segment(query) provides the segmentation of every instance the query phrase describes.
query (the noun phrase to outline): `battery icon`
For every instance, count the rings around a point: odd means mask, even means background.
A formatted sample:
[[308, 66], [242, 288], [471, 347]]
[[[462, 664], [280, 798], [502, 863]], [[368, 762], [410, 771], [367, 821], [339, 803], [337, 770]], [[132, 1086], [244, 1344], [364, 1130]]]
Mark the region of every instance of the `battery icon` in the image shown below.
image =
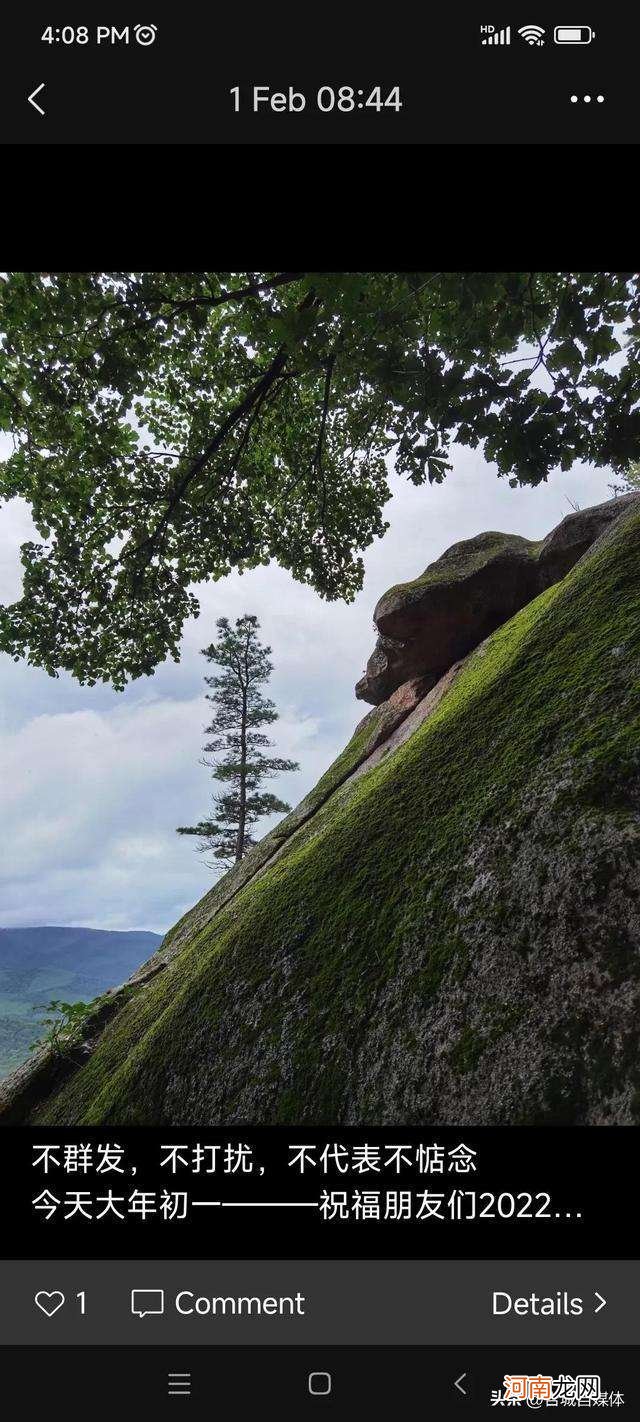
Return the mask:
[[556, 26], [554, 32], [554, 39], [556, 44], [563, 45], [585, 45], [590, 43], [595, 38], [595, 34], [593, 30], [590, 26]]

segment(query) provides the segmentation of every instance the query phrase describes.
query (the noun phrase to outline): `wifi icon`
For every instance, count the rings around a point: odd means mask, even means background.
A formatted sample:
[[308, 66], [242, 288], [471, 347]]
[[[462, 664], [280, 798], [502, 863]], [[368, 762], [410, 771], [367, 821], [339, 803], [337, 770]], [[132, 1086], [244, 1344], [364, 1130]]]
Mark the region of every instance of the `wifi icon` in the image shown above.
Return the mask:
[[518, 30], [519, 35], [522, 37], [524, 41], [530, 45], [542, 46], [544, 42], [545, 29], [536, 25], [525, 25]]

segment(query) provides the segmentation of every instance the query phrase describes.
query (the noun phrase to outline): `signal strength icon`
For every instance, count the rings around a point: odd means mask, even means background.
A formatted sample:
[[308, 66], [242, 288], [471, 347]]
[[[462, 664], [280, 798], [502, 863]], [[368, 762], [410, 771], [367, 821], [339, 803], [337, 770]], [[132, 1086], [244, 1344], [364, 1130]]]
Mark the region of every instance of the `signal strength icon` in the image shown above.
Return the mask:
[[523, 38], [524, 41], [530, 45], [540, 46], [544, 45], [544, 37], [545, 31], [542, 27], [535, 25], [525, 25], [518, 30], [519, 35]]
[[511, 26], [496, 31], [493, 26], [481, 26], [481, 32], [487, 32], [481, 41], [482, 45], [510, 45], [511, 41]]

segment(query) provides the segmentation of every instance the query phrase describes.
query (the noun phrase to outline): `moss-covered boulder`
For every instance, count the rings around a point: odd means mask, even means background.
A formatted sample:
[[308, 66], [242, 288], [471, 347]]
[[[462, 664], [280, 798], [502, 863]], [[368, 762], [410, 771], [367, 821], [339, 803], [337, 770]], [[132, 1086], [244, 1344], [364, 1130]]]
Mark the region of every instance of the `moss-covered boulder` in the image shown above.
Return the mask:
[[539, 593], [565, 575], [610, 523], [622, 514], [636, 496], [632, 495], [568, 515], [541, 544], [518, 536], [490, 531], [453, 545], [415, 580], [392, 587], [380, 598], [373, 616], [379, 635], [365, 672], [356, 687], [356, 697], [376, 705], [387, 699], [397, 687], [413, 677], [430, 677], [432, 686], [446, 670]]
[[631, 503], [574, 568], [500, 627], [407, 716], [388, 744], [371, 749], [373, 711], [313, 798], [263, 854], [243, 861], [243, 878], [228, 876], [169, 935], [163, 971], [137, 982], [87, 1044], [88, 1052], [64, 1080], [40, 1081], [39, 1099], [6, 1087], [4, 1119], [53, 1124], [404, 1123], [630, 1123], [640, 1118], [640, 505]]
[[566, 516], [561, 522], [540, 544], [537, 558], [539, 569], [540, 590], [554, 583], [568, 572], [609, 525], [637, 503], [638, 495], [632, 493], [617, 499], [611, 499], [602, 504], [578, 510]]

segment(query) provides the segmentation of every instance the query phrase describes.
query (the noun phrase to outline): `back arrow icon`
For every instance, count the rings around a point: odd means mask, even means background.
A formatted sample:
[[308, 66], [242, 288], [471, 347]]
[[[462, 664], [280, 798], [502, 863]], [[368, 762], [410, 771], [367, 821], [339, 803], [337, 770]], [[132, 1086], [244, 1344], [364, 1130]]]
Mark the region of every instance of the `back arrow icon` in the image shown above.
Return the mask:
[[462, 1382], [467, 1376], [466, 1372], [463, 1372], [455, 1382], [454, 1384], [455, 1388], [461, 1392], [462, 1394], [467, 1395], [467, 1390], [461, 1386]]
[[43, 117], [45, 114], [45, 110], [35, 101], [37, 95], [41, 93], [45, 86], [42, 82], [28, 97], [28, 101]]
[[594, 1311], [597, 1315], [606, 1305], [607, 1301], [596, 1289], [595, 1294], [596, 1298], [599, 1300], [598, 1304]]

